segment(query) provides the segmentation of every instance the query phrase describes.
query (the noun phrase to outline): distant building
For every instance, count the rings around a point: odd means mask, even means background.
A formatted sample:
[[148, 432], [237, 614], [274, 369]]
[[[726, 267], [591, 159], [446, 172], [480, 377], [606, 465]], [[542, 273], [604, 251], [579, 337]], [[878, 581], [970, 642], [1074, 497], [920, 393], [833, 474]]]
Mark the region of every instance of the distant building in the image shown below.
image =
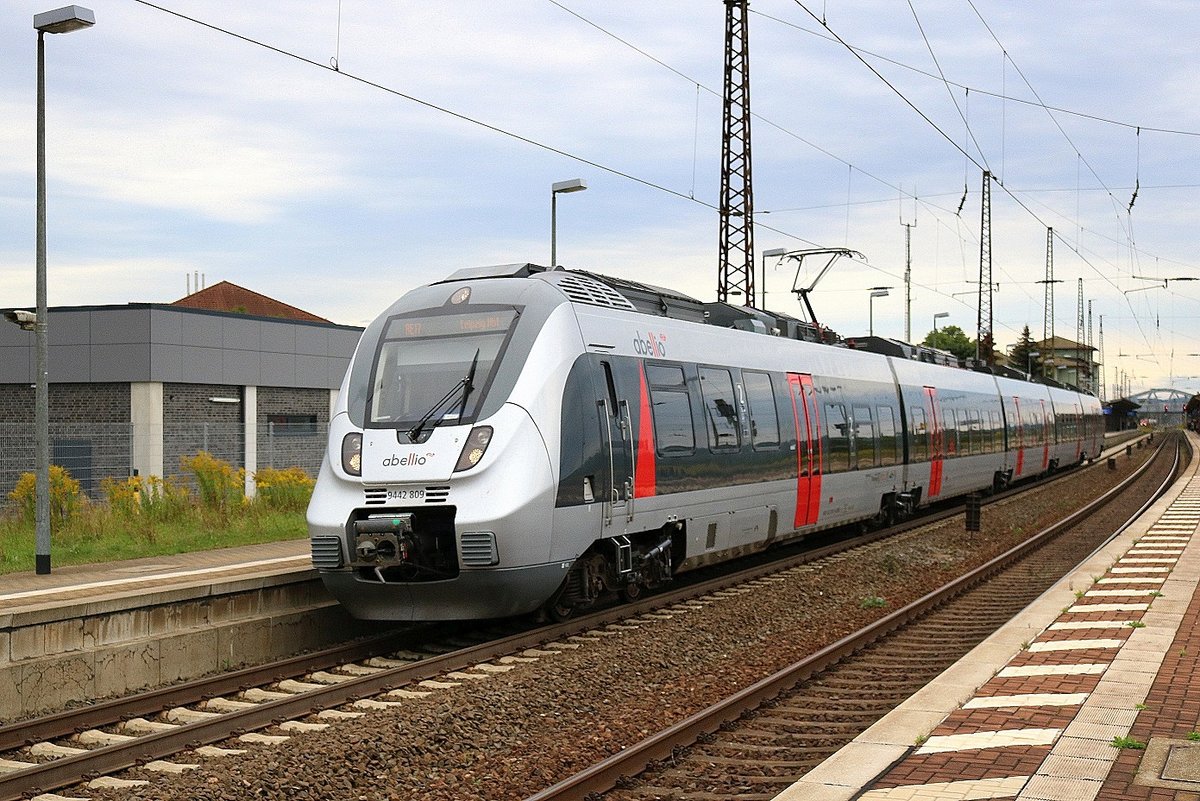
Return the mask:
[[173, 306], [257, 316], [320, 323], [330, 323], [329, 320], [227, 281], [222, 281], [211, 286], [203, 288], [172, 303]]
[[1100, 366], [1094, 359], [1095, 348], [1061, 337], [1056, 336], [1050, 339], [1033, 343], [1033, 350], [1037, 352], [1037, 359], [1043, 366], [1043, 375], [1065, 385], [1073, 386], [1097, 394], [1101, 377]]
[[[314, 475], [319, 466], [332, 405], [362, 329], [337, 324], [228, 282], [222, 282], [173, 303], [59, 307], [49, 309], [49, 376], [52, 461], [68, 468], [89, 494], [96, 494], [103, 477], [124, 478], [131, 475], [178, 476], [182, 458], [203, 449], [251, 473], [262, 467], [300, 465]], [[0, 323], [0, 502], [22, 474], [34, 470], [34, 334]]]

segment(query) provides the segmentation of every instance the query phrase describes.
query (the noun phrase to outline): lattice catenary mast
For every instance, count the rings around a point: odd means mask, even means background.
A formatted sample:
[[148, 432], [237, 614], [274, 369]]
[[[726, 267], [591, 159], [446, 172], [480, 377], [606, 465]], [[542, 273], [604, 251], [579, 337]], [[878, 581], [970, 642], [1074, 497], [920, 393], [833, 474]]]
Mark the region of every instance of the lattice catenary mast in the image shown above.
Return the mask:
[[735, 300], [740, 296], [745, 305], [754, 305], [754, 268], [752, 180], [751, 169], [751, 127], [749, 79], [748, 0], [724, 0], [726, 7], [725, 59], [721, 177], [718, 300], [724, 302], [732, 296]]
[[990, 187], [992, 175], [990, 171], [985, 170], [983, 174], [981, 212], [981, 238], [977, 330], [977, 359], [991, 365], [994, 361], [993, 343], [992, 278]]

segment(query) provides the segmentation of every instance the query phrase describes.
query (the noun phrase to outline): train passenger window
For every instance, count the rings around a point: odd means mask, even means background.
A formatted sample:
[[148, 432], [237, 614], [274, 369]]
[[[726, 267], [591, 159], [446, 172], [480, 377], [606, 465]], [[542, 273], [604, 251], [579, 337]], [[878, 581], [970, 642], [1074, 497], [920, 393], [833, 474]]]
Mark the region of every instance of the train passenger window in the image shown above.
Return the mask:
[[828, 443], [824, 449], [824, 453], [826, 457], [826, 472], [840, 472], [850, 469], [850, 442], [847, 419], [844, 405], [840, 403], [826, 403], [824, 415]]
[[779, 424], [771, 378], [769, 374], [743, 371], [742, 377], [746, 392], [749, 407], [752, 445], [756, 450], [779, 448]]
[[929, 439], [930, 433], [927, 422], [925, 410], [919, 406], [909, 408], [910, 426], [910, 462], [922, 462], [929, 460]]
[[685, 385], [684, 376], [682, 368], [677, 366], [646, 364], [645, 369], [648, 383], [652, 386], [667, 387], [681, 387]]
[[855, 406], [853, 409], [855, 460], [858, 469], [865, 469], [873, 467], [877, 464], [877, 450], [876, 439], [870, 407]]
[[894, 410], [889, 406], [877, 406], [877, 414], [879, 453], [879, 465], [884, 466], [891, 466], [899, 463]]
[[649, 385], [656, 444], [658, 453], [665, 456], [689, 455], [694, 451], [695, 442], [690, 401], [682, 368], [677, 366], [645, 364], [644, 367]]
[[948, 458], [953, 457], [958, 455], [958, 428], [955, 410], [951, 409], [947, 410], [944, 406], [940, 408], [943, 437], [943, 455]]
[[739, 450], [741, 443], [736, 402], [731, 374], [728, 370], [714, 368], [700, 367], [699, 371], [701, 390], [705, 412], [705, 421], [710, 449], [716, 451]]

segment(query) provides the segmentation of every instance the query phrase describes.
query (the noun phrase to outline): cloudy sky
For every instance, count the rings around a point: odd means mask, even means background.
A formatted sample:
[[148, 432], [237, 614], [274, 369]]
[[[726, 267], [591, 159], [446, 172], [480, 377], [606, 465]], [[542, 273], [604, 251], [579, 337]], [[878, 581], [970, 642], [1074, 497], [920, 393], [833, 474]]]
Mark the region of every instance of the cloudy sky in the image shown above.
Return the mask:
[[[559, 263], [669, 286], [710, 301], [716, 292], [724, 4], [719, 0], [513, 0], [228, 2], [215, 0], [91, 0], [95, 28], [46, 38], [50, 305], [173, 301], [187, 293], [187, 275], [232, 281], [341, 323], [363, 325], [402, 293], [468, 265], [549, 261], [550, 184], [583, 177], [589, 189], [559, 199]], [[1126, 376], [1133, 391], [1155, 386], [1200, 387], [1200, 284], [1172, 280], [1200, 277], [1200, 53], [1200, 17], [1192, 0], [803, 0], [752, 0], [750, 19], [756, 248], [851, 247], [867, 261], [837, 263], [811, 296], [820, 320], [844, 335], [866, 333], [869, 286], [895, 287], [873, 305], [876, 334], [903, 337], [904, 221], [912, 227], [912, 330], [921, 339], [939, 311], [974, 337], [979, 266], [981, 170], [992, 170], [992, 244], [996, 341], [1007, 347], [1027, 324], [1036, 339], [1043, 330], [1047, 226], [1054, 228], [1055, 333], [1075, 339], [1080, 278], [1098, 345], [1102, 318], [1107, 384]], [[31, 17], [59, 4], [7, 0], [0, 9], [0, 306], [33, 305], [36, 39]], [[767, 264], [768, 306], [797, 314], [792, 268]]]

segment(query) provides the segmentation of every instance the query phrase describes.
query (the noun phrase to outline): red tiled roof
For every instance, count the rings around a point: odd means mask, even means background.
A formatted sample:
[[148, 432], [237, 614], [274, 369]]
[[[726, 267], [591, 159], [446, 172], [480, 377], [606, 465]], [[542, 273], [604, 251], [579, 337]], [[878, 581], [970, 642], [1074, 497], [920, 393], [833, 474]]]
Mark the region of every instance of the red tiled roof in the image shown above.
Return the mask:
[[174, 302], [170, 305], [209, 310], [314, 322], [332, 322], [321, 317], [227, 281], [222, 281]]

